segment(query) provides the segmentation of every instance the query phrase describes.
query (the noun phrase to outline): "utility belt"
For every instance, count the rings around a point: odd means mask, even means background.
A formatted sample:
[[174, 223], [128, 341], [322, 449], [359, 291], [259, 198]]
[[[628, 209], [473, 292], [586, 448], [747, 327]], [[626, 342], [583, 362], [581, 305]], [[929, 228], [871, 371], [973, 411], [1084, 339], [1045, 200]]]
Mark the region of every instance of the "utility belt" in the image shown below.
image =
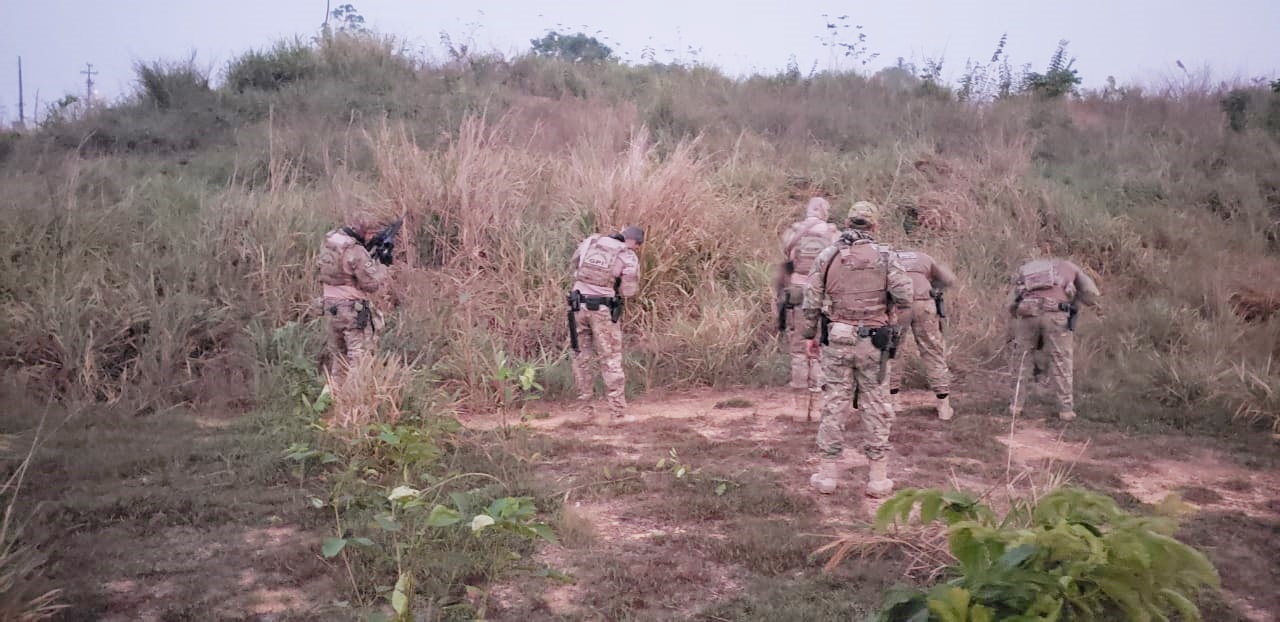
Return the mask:
[[1030, 317], [1034, 317], [1046, 312], [1072, 312], [1074, 306], [1070, 303], [1046, 298], [1036, 297], [1025, 297], [1018, 301], [1015, 312], [1016, 316], [1025, 318]]
[[575, 313], [583, 307], [590, 311], [596, 311], [603, 307], [609, 308], [611, 319], [614, 323], [619, 322], [623, 306], [623, 300], [619, 297], [607, 297], [585, 296], [578, 290], [574, 290], [568, 296], [569, 310]]
[[[896, 354], [897, 341], [899, 329], [893, 326], [868, 327], [858, 322], [855, 326], [855, 335], [859, 338], [869, 338], [873, 346], [882, 351], [891, 353], [891, 357]], [[823, 314], [820, 318], [820, 344], [829, 346], [829, 334], [831, 321], [827, 315]]]
[[336, 316], [340, 307], [351, 307], [356, 314], [355, 329], [362, 330], [373, 325], [373, 310], [372, 306], [368, 300], [360, 299], [355, 300], [347, 300], [330, 302], [325, 306], [325, 310], [332, 316]]
[[[886, 380], [888, 373], [889, 361], [895, 358], [901, 334], [899, 327], [890, 325], [874, 327], [867, 327], [860, 322], [856, 325], [845, 322], [840, 323], [852, 326], [854, 335], [860, 339], [870, 339], [871, 344], [880, 352], [878, 381], [882, 383]], [[821, 341], [822, 345], [829, 345], [829, 334], [831, 321], [824, 313], [820, 318]]]

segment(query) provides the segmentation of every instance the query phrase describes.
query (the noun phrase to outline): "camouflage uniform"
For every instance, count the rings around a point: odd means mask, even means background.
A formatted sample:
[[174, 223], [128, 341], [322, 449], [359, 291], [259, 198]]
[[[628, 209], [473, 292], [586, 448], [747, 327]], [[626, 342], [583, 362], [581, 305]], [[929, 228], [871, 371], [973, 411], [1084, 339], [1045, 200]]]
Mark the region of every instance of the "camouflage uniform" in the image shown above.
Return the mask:
[[621, 325], [611, 318], [612, 305], [635, 295], [638, 289], [639, 261], [633, 249], [643, 242], [643, 232], [634, 227], [627, 227], [623, 233], [611, 236], [591, 235], [579, 245], [573, 256], [574, 278], [573, 289], [583, 297], [580, 310], [575, 313], [579, 351], [572, 356], [574, 379], [580, 401], [587, 402], [591, 399], [595, 373], [598, 368], [606, 388], [610, 414], [616, 418], [624, 415], [626, 407]]
[[1011, 363], [1019, 383], [1010, 406], [1010, 412], [1016, 415], [1021, 412], [1027, 392], [1033, 384], [1035, 371], [1034, 353], [1042, 349], [1047, 351], [1049, 362], [1048, 377], [1056, 399], [1059, 419], [1070, 420], [1075, 418], [1073, 399], [1073, 333], [1067, 329], [1070, 304], [1095, 305], [1100, 294], [1095, 282], [1072, 262], [1060, 259], [1038, 259], [1025, 263], [1014, 276], [1007, 304], [1010, 315], [1013, 344]]
[[822, 250], [835, 243], [841, 233], [835, 225], [827, 222], [830, 205], [825, 199], [815, 197], [810, 200], [806, 208], [806, 218], [791, 225], [782, 237], [782, 253], [790, 269], [781, 270], [781, 278], [777, 288], [786, 305], [786, 318], [790, 357], [790, 388], [816, 390], [820, 385], [818, 364], [808, 357], [806, 350], [807, 342], [801, 332], [802, 314], [800, 310], [813, 262]]
[[[913, 282], [913, 300], [910, 311], [899, 318], [899, 324], [903, 331], [912, 334], [922, 361], [930, 387], [939, 401], [938, 405], [940, 416], [945, 419], [950, 419], [950, 406], [948, 401], [950, 376], [945, 357], [945, 347], [933, 295], [934, 290], [940, 291], [955, 284], [955, 275], [945, 266], [938, 263], [926, 253], [909, 250], [900, 250], [896, 254]], [[903, 365], [896, 361], [891, 368], [890, 390], [893, 395], [899, 393], [903, 372]], [[943, 415], [944, 408], [948, 413]]]
[[819, 333], [820, 318], [828, 317], [827, 343], [822, 346], [820, 355], [823, 375], [821, 419], [816, 442], [824, 458], [820, 471], [811, 478], [811, 485], [825, 493], [833, 492], [839, 475], [838, 459], [843, 455], [843, 437], [845, 421], [852, 404], [856, 399], [866, 437], [862, 449], [872, 464], [867, 493], [876, 497], [887, 493], [893, 483], [885, 477], [885, 460], [891, 449], [889, 437], [894, 415], [882, 369], [882, 351], [873, 344], [873, 334], [890, 325], [890, 312], [907, 309], [912, 298], [911, 280], [894, 254], [875, 245], [869, 230], [874, 226], [878, 210], [870, 203], [858, 201], [850, 211], [851, 225], [862, 227], [845, 231], [835, 245], [827, 248], [816, 259], [810, 275], [803, 306], [805, 338], [812, 338]]
[[345, 378], [348, 368], [377, 351], [377, 331], [381, 328], [382, 318], [370, 302], [370, 296], [381, 289], [387, 277], [386, 267], [374, 260], [357, 238], [357, 232], [346, 227], [328, 232], [317, 260], [322, 287], [321, 306], [329, 325], [327, 347], [329, 358], [329, 372], [339, 383]]

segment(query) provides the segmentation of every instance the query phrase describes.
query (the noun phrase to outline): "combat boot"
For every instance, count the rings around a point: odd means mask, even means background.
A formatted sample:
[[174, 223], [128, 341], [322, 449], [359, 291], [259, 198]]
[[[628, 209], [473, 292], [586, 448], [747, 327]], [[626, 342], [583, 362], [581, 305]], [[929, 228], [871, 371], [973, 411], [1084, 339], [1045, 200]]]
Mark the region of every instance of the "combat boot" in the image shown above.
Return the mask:
[[954, 414], [952, 407], [949, 401], [949, 396], [939, 397], [937, 403], [937, 415], [939, 420], [947, 421], [951, 420]]
[[892, 493], [894, 482], [887, 477], [887, 460], [884, 456], [877, 459], [871, 459], [869, 463], [869, 471], [868, 482], [865, 493], [867, 497], [878, 498], [882, 498], [888, 496]]
[[1076, 413], [1072, 410], [1066, 410], [1058, 413], [1058, 418], [1063, 421], [1073, 421], [1076, 417]]
[[838, 483], [840, 467], [840, 463], [837, 458], [827, 457], [823, 457], [819, 465], [818, 471], [811, 475], [809, 482], [811, 487], [821, 494], [830, 494], [834, 492], [837, 487]]

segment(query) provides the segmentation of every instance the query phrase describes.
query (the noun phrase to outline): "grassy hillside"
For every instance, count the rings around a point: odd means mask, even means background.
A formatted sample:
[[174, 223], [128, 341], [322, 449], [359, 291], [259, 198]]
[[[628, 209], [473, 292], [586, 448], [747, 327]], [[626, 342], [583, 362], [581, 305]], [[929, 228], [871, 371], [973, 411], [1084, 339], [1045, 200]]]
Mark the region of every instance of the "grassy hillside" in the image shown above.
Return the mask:
[[[357, 211], [405, 217], [405, 237], [388, 300], [384, 350], [403, 357], [392, 371], [396, 413], [425, 403], [487, 412], [509, 400], [510, 371], [531, 365], [549, 398], [566, 396], [570, 379], [563, 308], [568, 256], [582, 235], [637, 223], [647, 229], [640, 294], [625, 316], [630, 391], [713, 385], [782, 385], [787, 363], [772, 328], [770, 283], [780, 234], [814, 194], [831, 198], [837, 221], [855, 200], [873, 200], [887, 209], [884, 240], [925, 249], [953, 265], [961, 281], [950, 296], [948, 335], [962, 413], [1006, 399], [1004, 297], [1010, 272], [1035, 251], [1068, 256], [1092, 274], [1105, 292], [1100, 310], [1082, 314], [1076, 352], [1078, 408], [1082, 418], [1123, 429], [1177, 429], [1245, 439], [1280, 427], [1280, 137], [1280, 95], [1264, 89], [1146, 93], [1132, 87], [1068, 98], [1026, 94], [973, 104], [946, 86], [899, 72], [786, 74], [732, 79], [711, 68], [458, 54], [446, 63], [429, 63], [378, 37], [338, 35], [315, 43], [287, 42], [237, 58], [219, 86], [188, 64], [160, 62], [139, 66], [137, 93], [113, 107], [52, 115], [37, 131], [0, 135], [0, 369], [5, 397], [25, 406], [0, 429], [25, 443], [43, 409], [76, 414], [77, 442], [93, 448], [94, 426], [161, 426], [173, 408], [230, 414], [292, 407], [313, 385], [322, 336], [313, 261], [322, 233]], [[353, 466], [364, 447], [347, 447]]]
[[[947, 90], [850, 74], [783, 75], [734, 80], [704, 67], [577, 64], [537, 57], [470, 56], [428, 65], [380, 38], [339, 36], [321, 44], [287, 43], [237, 59], [218, 89], [189, 65], [158, 63], [139, 67], [138, 93], [127, 102], [77, 118], [51, 119], [41, 131], [7, 139], [3, 163], [5, 375], [42, 395], [159, 407], [178, 402], [250, 403], [259, 395], [265, 338], [284, 322], [313, 320], [307, 308], [316, 291], [310, 262], [321, 233], [354, 209], [407, 217], [406, 256], [398, 269], [387, 344], [475, 405], [493, 401], [490, 377], [499, 351], [539, 367], [553, 395], [568, 382], [561, 309], [566, 259], [580, 235], [633, 222], [648, 227], [642, 293], [628, 316], [630, 378], [635, 390], [717, 383], [775, 383], [782, 371], [770, 327], [768, 278], [779, 232], [812, 193], [831, 197], [839, 214], [856, 198], [887, 205], [890, 223], [882, 235], [895, 243], [922, 246], [955, 265], [962, 282], [952, 299], [951, 343], [960, 372], [1001, 368], [1005, 336], [999, 306], [1008, 272], [1033, 249], [1070, 256], [1099, 279], [1105, 295], [1101, 316], [1084, 316], [1077, 364], [1084, 416], [1126, 422], [1153, 420], [1220, 431], [1252, 425], [1280, 410], [1275, 275], [1280, 215], [1280, 144], [1259, 120], [1233, 132], [1216, 93], [1144, 94], [1132, 88], [1070, 100], [1015, 96], [984, 106], [959, 102]], [[1249, 93], [1246, 115], [1264, 114], [1278, 95]]]

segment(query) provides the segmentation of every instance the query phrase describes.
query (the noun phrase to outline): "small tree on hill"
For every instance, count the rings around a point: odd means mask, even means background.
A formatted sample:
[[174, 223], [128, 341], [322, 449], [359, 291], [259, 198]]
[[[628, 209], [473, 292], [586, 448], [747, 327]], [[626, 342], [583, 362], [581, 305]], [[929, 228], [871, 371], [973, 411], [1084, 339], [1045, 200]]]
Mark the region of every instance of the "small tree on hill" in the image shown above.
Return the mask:
[[1044, 73], [1034, 72], [1027, 72], [1023, 78], [1023, 91], [1033, 93], [1048, 98], [1055, 98], [1075, 92], [1076, 88], [1082, 81], [1077, 71], [1071, 67], [1075, 61], [1074, 57], [1068, 59], [1066, 55], [1066, 47], [1069, 41], [1061, 40], [1055, 52], [1051, 58], [1048, 68]]
[[365, 25], [365, 19], [353, 5], [348, 3], [339, 6], [331, 10], [324, 26], [326, 33], [330, 28], [330, 18], [335, 26], [331, 27], [338, 32], [353, 34], [366, 34], [370, 31]]
[[536, 55], [554, 57], [573, 62], [594, 62], [610, 60], [614, 57], [612, 49], [597, 39], [580, 32], [570, 35], [563, 35], [555, 31], [550, 31], [540, 39], [531, 39], [532, 50]]

